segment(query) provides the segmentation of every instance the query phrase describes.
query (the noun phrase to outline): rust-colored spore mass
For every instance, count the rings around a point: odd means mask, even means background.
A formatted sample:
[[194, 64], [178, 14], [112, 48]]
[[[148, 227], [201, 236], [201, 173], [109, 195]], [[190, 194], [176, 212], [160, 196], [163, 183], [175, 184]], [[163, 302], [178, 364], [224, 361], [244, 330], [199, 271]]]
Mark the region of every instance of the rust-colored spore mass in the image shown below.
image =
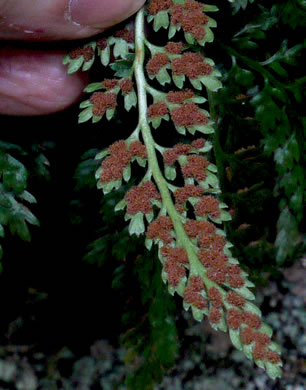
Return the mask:
[[151, 15], [156, 15], [158, 12], [168, 10], [171, 6], [173, 4], [172, 0], [151, 0], [148, 6], [148, 13]]
[[179, 4], [176, 4], [171, 7], [171, 24], [175, 25], [180, 24], [182, 18], [184, 13], [184, 10], [183, 5]]
[[216, 228], [212, 223], [205, 221], [197, 221], [198, 225], [200, 230], [199, 229], [200, 234], [214, 234], [216, 232]]
[[207, 272], [207, 277], [212, 281], [218, 284], [222, 284], [225, 282], [226, 278], [225, 274], [224, 273], [221, 269], [215, 268], [209, 268]]
[[187, 155], [191, 150], [191, 149], [190, 145], [186, 144], [180, 143], [178, 144], [176, 144], [173, 148], [166, 151], [165, 151], [163, 155], [165, 163], [170, 166], [174, 164], [181, 155]]
[[250, 345], [255, 339], [255, 332], [250, 328], [249, 327], [241, 329], [240, 334], [241, 339], [242, 343], [246, 345]]
[[260, 328], [262, 323], [261, 318], [257, 315], [253, 313], [249, 312], [244, 312], [243, 315], [243, 322], [249, 326], [249, 327], [254, 329], [258, 329]]
[[210, 249], [219, 253], [222, 253], [226, 242], [223, 236], [215, 234], [214, 235], [210, 235], [200, 234], [198, 242], [198, 243], [201, 249], [202, 248]]
[[111, 155], [106, 158], [103, 162], [101, 166], [102, 168], [102, 172], [99, 179], [102, 183], [107, 183], [111, 181], [116, 181], [122, 179], [123, 169], [129, 165], [131, 156], [124, 141], [122, 140], [117, 141], [109, 147], [109, 151]]
[[216, 250], [221, 253], [222, 253], [226, 244], [226, 240], [225, 240], [224, 236], [217, 234], [215, 235], [213, 235], [213, 239], [211, 243], [211, 249]]
[[179, 158], [179, 156], [188, 154], [191, 150], [191, 149], [190, 145], [182, 143], [177, 143], [173, 148], [173, 149], [177, 155]]
[[192, 286], [193, 291], [198, 292], [202, 291], [204, 288], [204, 283], [201, 277], [199, 276], [191, 276], [189, 281], [191, 288]]
[[173, 54], [180, 54], [186, 46], [181, 42], [168, 42], [165, 47], [165, 49], [168, 53]]
[[203, 4], [200, 3], [200, 2], [193, 0], [186, 0], [184, 6], [185, 9], [189, 11], [202, 11], [204, 8]]
[[208, 307], [208, 302], [204, 297], [197, 293], [192, 291], [187, 287], [184, 292], [184, 299], [186, 303], [191, 304], [195, 307], [200, 310], [203, 310]]
[[129, 152], [130, 152], [132, 157], [139, 157], [143, 159], [146, 159], [147, 157], [147, 151], [145, 145], [144, 145], [139, 141], [134, 141], [130, 144], [129, 148]]
[[222, 296], [219, 290], [215, 287], [212, 287], [208, 289], [207, 294], [209, 299], [214, 307], [219, 308], [221, 308], [223, 304]]
[[[219, 252], [220, 251], [212, 250], [208, 250], [205, 248], [200, 248], [198, 255], [199, 259], [203, 265], [207, 268], [211, 268], [216, 271], [221, 273], [222, 274], [222, 278], [225, 282], [226, 268], [226, 267], [228, 259], [224, 254]], [[200, 234], [200, 238], [201, 236], [203, 234]]]
[[147, 111], [147, 115], [148, 117], [153, 119], [154, 118], [166, 115], [168, 112], [168, 108], [166, 104], [164, 102], [160, 101], [149, 106]]
[[209, 311], [209, 315], [208, 316], [210, 323], [215, 324], [219, 323], [222, 317], [222, 313], [220, 309], [213, 307], [211, 307]]
[[125, 198], [128, 202], [127, 207], [127, 213], [131, 215], [135, 215], [139, 212], [146, 214], [153, 212], [153, 207], [151, 201], [154, 199], [161, 200], [160, 194], [158, 192], [154, 184], [150, 181], [147, 181], [142, 184], [138, 186], [133, 187], [126, 193]]
[[191, 144], [191, 146], [195, 148], [196, 149], [201, 149], [205, 146], [206, 142], [207, 141], [203, 138], [201, 138], [194, 140]]
[[207, 175], [205, 170], [209, 164], [209, 162], [205, 157], [197, 155], [190, 155], [192, 156], [188, 156], [188, 160], [186, 164], [181, 168], [184, 178], [195, 178], [198, 182], [205, 181]]
[[227, 280], [228, 284], [233, 288], [239, 288], [244, 286], [245, 282], [243, 278], [239, 275], [231, 274], [229, 274]]
[[186, 250], [182, 247], [175, 247], [175, 248], [168, 246], [170, 247], [165, 247], [164, 251], [162, 251], [162, 254], [168, 259], [170, 259], [178, 263], [187, 265], [188, 264], [189, 264], [188, 256]]
[[196, 294], [195, 298], [194, 296], [193, 304], [197, 309], [202, 310], [206, 309], [208, 306], [208, 302], [204, 297], [199, 294]]
[[186, 275], [186, 270], [182, 264], [189, 264], [187, 253], [183, 247], [177, 247], [175, 248], [168, 246], [161, 248], [161, 255], [167, 259], [164, 265], [164, 269], [168, 274], [168, 281], [170, 285], [176, 287], [179, 283], [182, 278]]
[[213, 240], [213, 236], [211, 236], [201, 235], [201, 239], [199, 241], [199, 245], [202, 249], [203, 248], [209, 249], [211, 247]]
[[168, 149], [170, 150], [166, 150], [163, 154], [163, 156], [165, 164], [166, 164], [170, 166], [174, 164], [177, 160], [178, 156], [177, 155], [173, 149]]
[[195, 208], [195, 212], [197, 216], [205, 217], [209, 215], [213, 218], [217, 218], [220, 217], [221, 212], [220, 211], [219, 205], [219, 201], [215, 198], [212, 196], [204, 196], [196, 203]]
[[[198, 40], [200, 41], [204, 39], [205, 35], [205, 28], [201, 25], [195, 25], [191, 28], [191, 32], [194, 37]], [[205, 23], [207, 23], [207, 18], [205, 18]]]
[[170, 61], [170, 60], [167, 54], [163, 53], [157, 53], [153, 55], [153, 56], [148, 62], [146, 66], [147, 71], [149, 75], [155, 75], [159, 72], [161, 68], [167, 65]]
[[116, 79], [107, 79], [102, 82], [102, 87], [107, 90], [110, 90], [114, 88], [118, 85], [118, 80]]
[[104, 50], [107, 46], [107, 40], [106, 38], [102, 38], [98, 40], [97, 43], [97, 47], [101, 49], [102, 50]]
[[[173, 240], [173, 238], [171, 234], [171, 230], [173, 229], [173, 224], [170, 217], [165, 216], [161, 216], [151, 223], [148, 227], [146, 236], [150, 239], [160, 239], [165, 245], [170, 244]], [[161, 251], [161, 252], [163, 256], [168, 257], [168, 253], [167, 251], [167, 256], [165, 256], [164, 252], [166, 247], [163, 247]]]
[[75, 59], [80, 57], [83, 56], [85, 61], [85, 62], [89, 61], [93, 58], [94, 54], [94, 51], [92, 47], [90, 45], [89, 47], [83, 48], [77, 48], [72, 50], [69, 55], [71, 59]]
[[176, 287], [184, 276], [186, 275], [186, 270], [184, 267], [173, 260], [170, 259], [165, 262], [164, 268], [165, 270], [168, 274], [168, 282], [170, 286]]
[[103, 116], [107, 109], [112, 109], [116, 107], [117, 103], [117, 95], [118, 94], [114, 93], [94, 92], [92, 96], [90, 97], [90, 101], [93, 105], [93, 114], [97, 116]]
[[200, 197], [203, 193], [204, 189], [200, 186], [191, 185], [187, 185], [183, 187], [176, 190], [174, 193], [175, 198], [177, 203], [183, 204], [184, 203], [191, 197]]
[[128, 155], [127, 148], [126, 144], [124, 140], [120, 140], [113, 143], [113, 144], [109, 146], [109, 152], [116, 157], [118, 157], [122, 155], [126, 156]]
[[196, 238], [197, 236], [202, 234], [206, 236], [209, 235], [214, 234], [216, 230], [216, 227], [212, 224], [206, 221], [187, 220], [185, 224], [184, 223], [184, 228], [187, 234], [190, 238]]
[[228, 267], [227, 272], [232, 275], [240, 275], [241, 271], [241, 267], [240, 269], [239, 265], [235, 264], [230, 264]]
[[181, 107], [176, 108], [171, 111], [171, 117], [174, 123], [179, 126], [192, 127], [196, 125], [205, 125], [208, 123], [208, 119], [205, 114], [201, 112], [199, 108], [195, 103], [191, 102], [192, 103], [185, 103], [180, 106]]
[[197, 308], [201, 310], [202, 310], [208, 307], [208, 302], [203, 296], [199, 294], [204, 288], [204, 284], [202, 278], [198, 276], [192, 276], [189, 278], [189, 282], [184, 292], [184, 299], [186, 303], [191, 304]]
[[178, 91], [170, 91], [167, 95], [167, 100], [172, 103], [175, 104], [181, 104], [187, 99], [194, 97], [195, 95], [193, 91], [189, 89], [184, 89], [186, 90]]
[[122, 92], [126, 95], [130, 93], [133, 89], [133, 82], [128, 78], [124, 78], [126, 79], [121, 80], [120, 84], [120, 88]]
[[173, 230], [173, 223], [170, 217], [166, 216], [160, 216], [158, 219], [160, 225], [162, 229], [164, 229], [170, 231], [172, 228]]
[[128, 43], [134, 43], [135, 39], [135, 31], [132, 29], [121, 29], [123, 30], [119, 30], [114, 33], [114, 37], [118, 38], [122, 38], [123, 39]]
[[186, 1], [185, 4], [178, 4], [174, 5], [171, 9], [171, 24], [176, 25], [181, 25], [184, 32], [186, 33], [190, 33], [198, 40], [202, 40], [205, 35], [205, 30], [204, 26], [208, 23], [209, 19], [203, 12], [203, 4], [196, 1]]
[[266, 352], [265, 347], [261, 344], [256, 343], [253, 349], [253, 355], [255, 360], [265, 360], [266, 356]]
[[199, 221], [191, 220], [187, 220], [187, 221], [184, 225], [184, 227], [185, 231], [188, 236], [188, 237], [192, 238], [196, 238], [198, 236], [199, 232], [198, 224], [197, 222]]
[[245, 299], [240, 295], [236, 292], [234, 291], [229, 291], [226, 296], [226, 298], [227, 302], [235, 306], [240, 307], [244, 306], [245, 302]]
[[227, 322], [230, 328], [234, 329], [235, 330], [239, 329], [243, 321], [242, 313], [235, 309], [229, 309], [227, 312]]
[[188, 52], [183, 54], [180, 58], [173, 59], [172, 64], [172, 69], [174, 74], [179, 75], [184, 75], [192, 79], [196, 79], [200, 76], [206, 76], [211, 74], [213, 70], [212, 66], [209, 63], [205, 62], [205, 60], [201, 55], [197, 53]]
[[273, 364], [278, 364], [281, 360], [280, 356], [275, 352], [273, 351], [268, 350], [267, 352], [266, 350], [266, 359]]
[[[203, 39], [205, 34], [205, 30], [203, 27], [207, 22], [207, 17], [202, 12], [198, 11], [191, 11], [184, 14], [181, 20], [181, 24], [184, 31], [184, 32], [188, 32], [193, 34], [197, 39]], [[199, 30], [199, 27], [202, 27], [202, 34], [198, 35], [196, 35]]]
[[271, 340], [269, 336], [266, 334], [259, 332], [254, 332], [254, 338], [256, 342], [263, 345], [267, 345], [270, 344]]
[[121, 179], [122, 177], [124, 167], [122, 165], [118, 159], [114, 156], [110, 156], [106, 158], [102, 164], [103, 171], [102, 172], [99, 179], [101, 183], [108, 183], [111, 181], [116, 181]]
[[272, 340], [267, 335], [259, 332], [255, 332], [248, 328], [244, 328], [240, 333], [242, 342], [247, 345], [248, 345], [255, 341], [255, 345], [253, 348], [253, 356], [255, 360], [268, 361], [273, 364], [278, 364], [281, 360], [279, 355], [275, 352], [268, 349], [267, 348]]

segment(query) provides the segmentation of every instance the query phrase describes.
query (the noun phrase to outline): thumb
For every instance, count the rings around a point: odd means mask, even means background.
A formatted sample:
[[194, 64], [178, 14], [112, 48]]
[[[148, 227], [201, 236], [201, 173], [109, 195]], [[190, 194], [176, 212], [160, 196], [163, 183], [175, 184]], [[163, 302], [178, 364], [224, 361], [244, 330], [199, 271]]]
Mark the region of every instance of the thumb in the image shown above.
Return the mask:
[[0, 38], [17, 40], [46, 40], [77, 39], [84, 38], [98, 33], [109, 27], [118, 23], [135, 13], [143, 4], [146, 0], [30, 0], [2, 0], [0, 3]]

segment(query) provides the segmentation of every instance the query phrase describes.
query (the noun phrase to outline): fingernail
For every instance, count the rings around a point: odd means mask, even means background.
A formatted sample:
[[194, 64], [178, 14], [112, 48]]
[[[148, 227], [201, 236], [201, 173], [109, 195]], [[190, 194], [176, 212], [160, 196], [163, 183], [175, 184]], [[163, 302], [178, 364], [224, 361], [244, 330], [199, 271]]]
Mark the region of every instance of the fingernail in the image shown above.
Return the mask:
[[69, 5], [69, 17], [72, 22], [79, 25], [102, 28], [108, 27], [120, 22], [121, 21], [130, 16], [143, 4], [143, 0], [70, 0]]

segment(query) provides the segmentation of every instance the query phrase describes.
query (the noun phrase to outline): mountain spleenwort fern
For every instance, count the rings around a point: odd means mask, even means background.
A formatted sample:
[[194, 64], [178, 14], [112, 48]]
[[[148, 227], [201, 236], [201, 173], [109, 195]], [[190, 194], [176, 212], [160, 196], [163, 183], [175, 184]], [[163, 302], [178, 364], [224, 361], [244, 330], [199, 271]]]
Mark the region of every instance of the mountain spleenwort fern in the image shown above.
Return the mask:
[[[207, 137], [214, 132], [214, 123], [208, 111], [203, 108], [205, 89], [208, 97], [221, 88], [220, 75], [212, 60], [203, 56], [200, 48], [214, 39], [212, 28], [216, 27], [216, 21], [205, 13], [217, 11], [217, 7], [192, 0], [151, 0], [137, 13], [134, 29], [129, 26], [111, 36], [88, 44], [82, 48], [73, 50], [64, 60], [70, 74], [78, 70], [89, 70], [97, 55], [104, 66], [109, 66], [115, 71], [115, 78], [89, 84], [84, 92], [91, 93], [90, 98], [81, 103], [80, 123], [91, 119], [93, 123], [100, 121], [105, 115], [108, 121], [114, 116], [119, 93], [124, 97], [124, 107], [128, 111], [133, 107], [138, 107], [139, 118], [137, 127], [127, 139], [117, 141], [95, 157], [102, 162], [96, 173], [97, 185], [106, 194], [121, 187], [122, 183], [131, 180], [131, 163], [136, 162], [146, 170], [140, 183], [130, 188], [115, 209], [126, 210], [125, 218], [129, 223], [129, 233], [138, 235], [146, 234], [146, 247], [150, 250], [153, 244], [157, 244], [159, 257], [162, 267], [161, 277], [167, 285], [170, 295], [176, 293], [182, 297], [185, 310], [191, 309], [194, 318], [201, 322], [206, 315], [213, 328], [229, 332], [233, 345], [267, 372], [271, 378], [281, 377], [280, 348], [271, 340], [272, 329], [262, 321], [260, 310], [252, 303], [254, 296], [249, 288], [254, 286], [231, 253], [232, 244], [227, 241], [222, 223], [231, 219], [230, 213], [226, 211], [227, 206], [217, 199], [220, 192], [216, 166], [209, 161], [207, 157], [213, 146]], [[190, 143], [179, 143], [169, 148], [155, 142], [151, 131], [157, 131], [163, 120], [172, 122], [179, 135], [200, 133], [201, 137]], [[165, 28], [168, 33], [168, 40], [165, 46], [157, 46], [149, 42], [145, 34], [145, 20], [152, 24], [155, 32]], [[152, 87], [157, 81], [161, 86], [160, 90]], [[180, 188], [177, 184], [180, 176], [184, 183]], [[178, 36], [186, 42], [174, 40]], [[147, 97], [153, 101], [148, 106]]]

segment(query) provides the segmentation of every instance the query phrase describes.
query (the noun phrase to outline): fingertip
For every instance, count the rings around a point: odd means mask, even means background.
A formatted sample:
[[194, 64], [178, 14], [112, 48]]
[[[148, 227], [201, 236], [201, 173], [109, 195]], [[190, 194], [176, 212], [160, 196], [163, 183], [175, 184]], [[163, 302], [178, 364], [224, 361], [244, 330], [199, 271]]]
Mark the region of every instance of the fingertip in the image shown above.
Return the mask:
[[145, 0], [92, 0], [89, 7], [88, 0], [70, 0], [69, 5], [69, 17], [73, 23], [84, 26], [99, 28], [106, 28], [116, 24], [129, 17], [135, 13], [144, 4]]
[[145, 0], [39, 0], [30, 2], [27, 0], [10, 0], [10, 6], [3, 7], [0, 0], [0, 37], [6, 39], [34, 41], [39, 40], [80, 39], [95, 35], [131, 16], [144, 4]]
[[62, 60], [63, 52], [46, 53], [37, 51], [16, 51], [13, 49], [0, 49], [0, 113], [10, 115], [39, 115], [48, 114], [63, 110], [73, 104], [79, 99], [86, 84], [87, 75], [79, 74], [67, 75], [65, 67], [62, 64]]

